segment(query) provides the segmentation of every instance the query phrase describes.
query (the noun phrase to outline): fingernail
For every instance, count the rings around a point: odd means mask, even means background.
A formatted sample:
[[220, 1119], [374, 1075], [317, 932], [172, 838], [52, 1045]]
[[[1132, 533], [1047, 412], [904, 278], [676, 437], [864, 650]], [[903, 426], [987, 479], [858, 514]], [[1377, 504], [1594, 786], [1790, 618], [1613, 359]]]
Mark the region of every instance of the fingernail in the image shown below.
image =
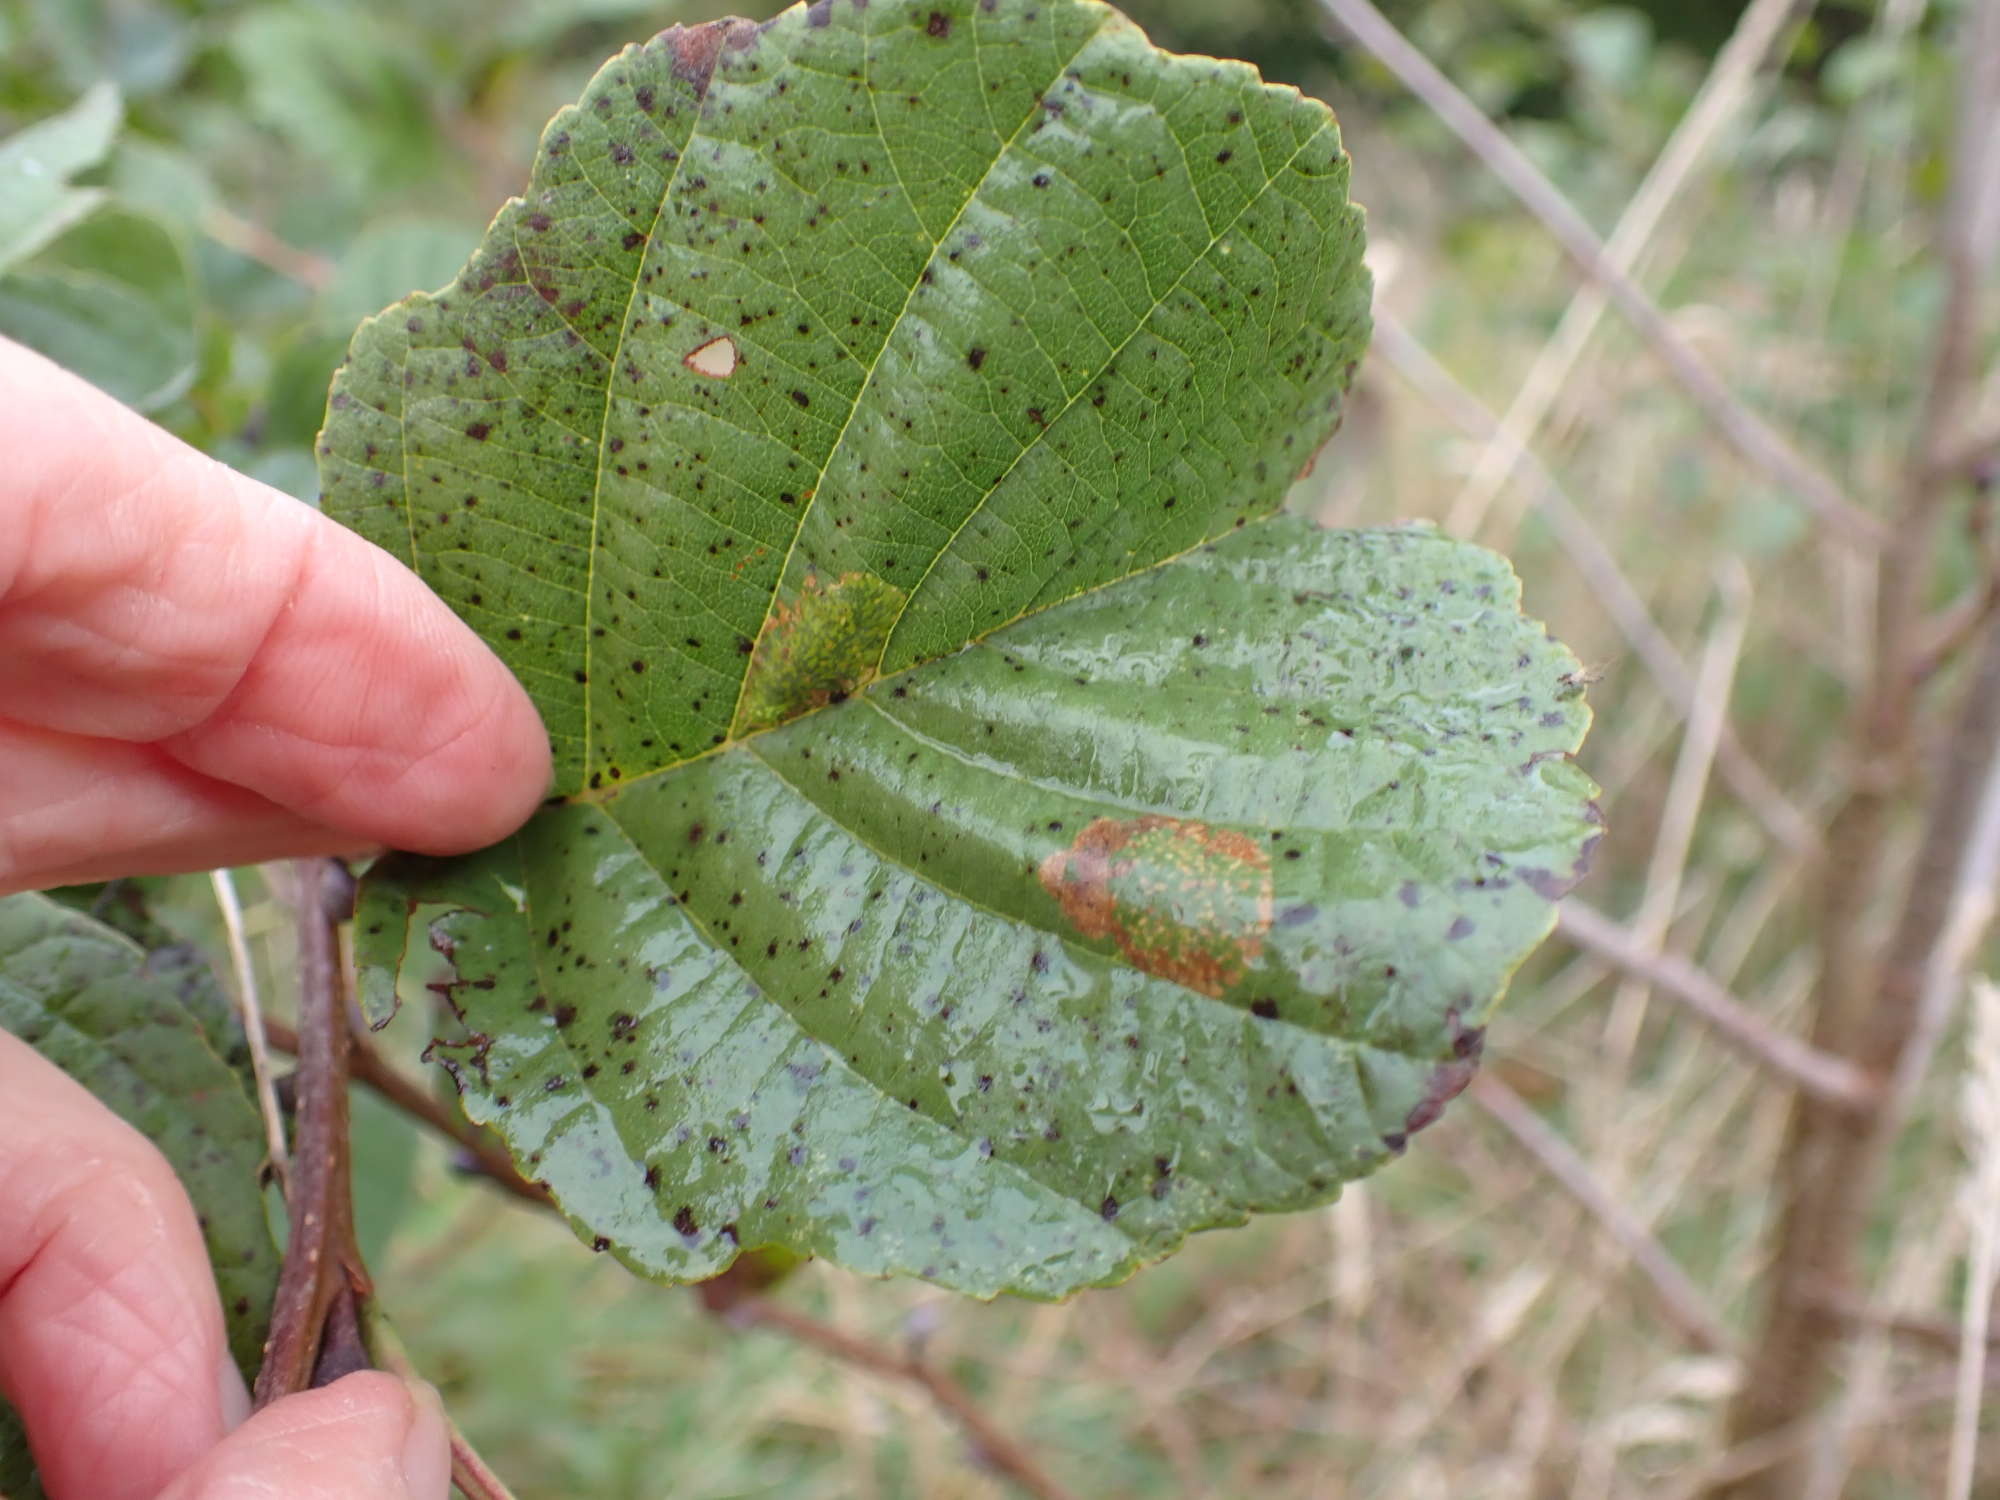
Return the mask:
[[412, 1500], [447, 1500], [451, 1475], [449, 1436], [440, 1397], [434, 1388], [424, 1381], [406, 1381], [412, 1395], [413, 1415], [401, 1456], [401, 1469], [406, 1489]]
[[231, 1355], [226, 1350], [222, 1355], [218, 1369], [218, 1384], [221, 1417], [224, 1433], [233, 1431], [249, 1418], [252, 1410], [252, 1400], [243, 1376]]

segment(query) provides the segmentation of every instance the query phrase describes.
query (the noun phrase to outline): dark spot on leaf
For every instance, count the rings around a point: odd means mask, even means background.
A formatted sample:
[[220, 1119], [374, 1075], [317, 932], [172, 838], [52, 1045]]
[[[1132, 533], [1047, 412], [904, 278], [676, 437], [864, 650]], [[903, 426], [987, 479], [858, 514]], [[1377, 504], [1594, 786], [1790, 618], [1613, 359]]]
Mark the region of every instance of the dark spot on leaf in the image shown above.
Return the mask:
[[928, 35], [936, 38], [943, 39], [949, 36], [951, 28], [950, 18], [938, 11], [931, 11], [926, 28]]
[[986, 357], [986, 350], [980, 346], [974, 346], [968, 351], [967, 362], [970, 368], [975, 371], [980, 369]]
[[484, 442], [491, 433], [491, 425], [482, 421], [468, 425], [465, 431], [466, 435], [475, 441]]
[[674, 55], [673, 70], [675, 76], [690, 84], [697, 99], [705, 98], [719, 53], [725, 44], [738, 49], [746, 47], [755, 40], [758, 27], [753, 23], [732, 17], [695, 26], [672, 26], [659, 35]]
[[1422, 1096], [1406, 1117], [1404, 1134], [1413, 1134], [1429, 1125], [1441, 1116], [1446, 1105], [1469, 1085], [1477, 1069], [1476, 1057], [1465, 1057], [1439, 1064], [1428, 1077]]

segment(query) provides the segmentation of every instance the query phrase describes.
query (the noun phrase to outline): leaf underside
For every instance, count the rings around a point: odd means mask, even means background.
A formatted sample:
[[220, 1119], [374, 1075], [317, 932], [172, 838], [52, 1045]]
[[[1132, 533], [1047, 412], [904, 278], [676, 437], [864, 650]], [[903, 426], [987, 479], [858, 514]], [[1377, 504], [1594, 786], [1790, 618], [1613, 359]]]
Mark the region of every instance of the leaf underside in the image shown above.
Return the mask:
[[445, 957], [454, 1031], [436, 1046], [473, 1118], [495, 1125], [587, 1237], [652, 1276], [695, 1280], [766, 1244], [975, 1291], [1053, 1295], [1122, 1276], [1198, 1228], [1322, 1201], [1402, 1145], [1468, 1077], [1485, 1015], [1596, 833], [1589, 782], [1566, 762], [1588, 723], [1568, 655], [1523, 617], [1504, 562], [1423, 530], [1333, 535], [1276, 514], [1287, 482], [1331, 430], [1366, 334], [1368, 285], [1338, 132], [1327, 110], [1234, 64], [1162, 55], [1114, 11], [1088, 3], [821, 4], [770, 21], [673, 30], [616, 58], [548, 129], [527, 195], [508, 204], [456, 283], [365, 323], [336, 382], [320, 451], [327, 509], [410, 562], [495, 646], [536, 696], [557, 755], [557, 797], [514, 839], [462, 860], [392, 859], [366, 882], [359, 943], [370, 1005], [392, 1007], [397, 972]]

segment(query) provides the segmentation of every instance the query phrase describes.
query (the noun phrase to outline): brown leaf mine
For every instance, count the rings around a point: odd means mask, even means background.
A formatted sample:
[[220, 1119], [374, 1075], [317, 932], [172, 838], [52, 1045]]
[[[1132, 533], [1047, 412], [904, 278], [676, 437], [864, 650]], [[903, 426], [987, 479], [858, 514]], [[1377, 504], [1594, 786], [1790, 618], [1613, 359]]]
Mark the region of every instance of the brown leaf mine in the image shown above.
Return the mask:
[[1135, 967], [1205, 995], [1217, 996], [1242, 979], [1259, 958], [1273, 916], [1273, 886], [1268, 855], [1254, 839], [1234, 831], [1159, 814], [1129, 819], [1098, 818], [1083, 830], [1069, 848], [1050, 855], [1038, 867], [1041, 882], [1082, 936], [1111, 939]]

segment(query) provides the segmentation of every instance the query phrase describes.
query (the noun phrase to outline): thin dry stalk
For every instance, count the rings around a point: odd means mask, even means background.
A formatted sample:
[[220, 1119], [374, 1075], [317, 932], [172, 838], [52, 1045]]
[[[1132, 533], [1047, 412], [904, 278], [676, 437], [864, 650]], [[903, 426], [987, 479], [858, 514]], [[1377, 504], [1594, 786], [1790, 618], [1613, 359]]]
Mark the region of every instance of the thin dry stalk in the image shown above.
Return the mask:
[[451, 1476], [453, 1484], [467, 1500], [515, 1500], [512, 1492], [484, 1460], [456, 1424], [447, 1418], [450, 1448]]
[[1607, 1190], [1584, 1159], [1503, 1083], [1489, 1073], [1476, 1077], [1470, 1091], [1472, 1098], [1559, 1184], [1630, 1259], [1652, 1288], [1668, 1321], [1691, 1343], [1708, 1353], [1728, 1352], [1735, 1345], [1731, 1334], [1688, 1276], [1643, 1223]]
[[[464, 1166], [512, 1195], [538, 1207], [552, 1209], [557, 1205], [547, 1189], [523, 1176], [495, 1137], [444, 1105], [440, 1100], [385, 1061], [359, 1033], [350, 1036], [350, 1076], [391, 1106], [459, 1145]], [[299, 1045], [298, 1035], [280, 1021], [267, 1021], [271, 1046], [296, 1057]]]
[[1327, 13], [1415, 93], [1544, 225], [1579, 268], [1597, 282], [1715, 429], [1746, 460], [1792, 494], [1821, 520], [1830, 535], [1853, 546], [1880, 545], [1886, 535], [1880, 522], [1848, 498], [1720, 380], [1639, 286], [1607, 260], [1601, 240], [1560, 192], [1452, 82], [1400, 34], [1368, 0], [1320, 0]]
[[[1732, 1445], [1705, 1466], [1704, 1472], [1678, 1488], [1665, 1492], [1664, 1500], [1694, 1500], [1715, 1493], [1726, 1493], [1731, 1486], [1754, 1483], [1798, 1459], [1820, 1438], [1819, 1424], [1808, 1419]], [[1867, 1413], [1860, 1424], [1877, 1429], [1901, 1422], [1940, 1402], [1954, 1399], [1956, 1378], [1915, 1381]], [[1990, 1390], [2000, 1386], [2000, 1363], [1988, 1365], [1983, 1385]]]
[[1982, 978], [1972, 984], [1968, 1065], [1961, 1096], [1960, 1119], [1969, 1164], [1962, 1199], [1970, 1237], [1961, 1324], [1946, 1500], [1968, 1500], [1972, 1492], [1984, 1371], [1987, 1363], [1996, 1262], [2000, 1260], [2000, 988]]
[[311, 291], [318, 292], [330, 285], [336, 272], [335, 264], [326, 257], [299, 249], [285, 242], [265, 226], [243, 217], [217, 204], [203, 216], [201, 227], [203, 232], [218, 243]]
[[[1858, 1327], [1881, 1331], [1913, 1348], [1921, 1348], [1956, 1358], [1960, 1353], [1963, 1337], [1962, 1323], [1956, 1319], [1890, 1311], [1848, 1298], [1830, 1297], [1824, 1300], [1828, 1311]], [[1988, 1332], [1988, 1349], [2000, 1353], [2000, 1333]]]
[[[1695, 829], [1707, 796], [1709, 774], [1718, 744], [1749, 619], [1749, 583], [1739, 562], [1720, 571], [1718, 587], [1722, 612], [1710, 634], [1697, 679], [1695, 696], [1667, 792], [1632, 929], [1634, 935], [1655, 957], [1663, 950], [1679, 900]], [[1624, 1091], [1651, 989], [1642, 978], [1628, 970], [1616, 989], [1604, 1030], [1606, 1065], [1598, 1075], [1600, 1096], [1614, 1096]]]
[[[467, 1500], [516, 1500], [511, 1491], [480, 1455], [446, 1412], [452, 1483]], [[410, 1380], [423, 1379], [393, 1325], [376, 1310], [372, 1309], [368, 1322], [368, 1344], [383, 1368]]]
[[281, 1190], [288, 1188], [290, 1162], [282, 1111], [279, 1107], [269, 1053], [266, 1025], [244, 927], [242, 910], [230, 870], [222, 869], [211, 872], [211, 884], [223, 925], [235, 986], [234, 998], [247, 1043], [272, 1172]]
[[1074, 1493], [1055, 1481], [1020, 1444], [990, 1421], [977, 1400], [952, 1377], [917, 1356], [897, 1354], [824, 1323], [777, 1301], [752, 1295], [734, 1303], [726, 1316], [738, 1325], [764, 1327], [784, 1332], [797, 1342], [818, 1349], [848, 1365], [891, 1379], [914, 1382], [928, 1393], [933, 1403], [962, 1428], [981, 1464], [1005, 1476], [1039, 1500], [1074, 1500]]
[[[1698, 695], [1694, 675], [1648, 609], [1591, 523], [1532, 451], [1514, 447], [1517, 469], [1531, 483], [1536, 508], [1600, 605], [1664, 695], [1685, 719], [1693, 714]], [[1496, 416], [1440, 364], [1391, 312], [1377, 305], [1372, 348], [1455, 426], [1477, 439], [1508, 445]], [[1746, 750], [1725, 719], [1716, 752], [1718, 768], [1743, 807], [1760, 821], [1774, 841], [1793, 854], [1809, 853], [1818, 844], [1818, 832]]]
[[1654, 951], [1621, 924], [1573, 897], [1559, 908], [1558, 934], [1617, 968], [1638, 975], [1660, 993], [1680, 1003], [1747, 1057], [1833, 1107], [1859, 1112], [1871, 1109], [1880, 1092], [1867, 1073], [1840, 1056], [1823, 1052], [1772, 1027], [1698, 966], [1679, 956]]
[[[1806, 1483], [1797, 1500], [1846, 1500], [1851, 1469], [1865, 1458], [1869, 1417], [1909, 1384], [1907, 1370], [1897, 1357], [1903, 1343], [1884, 1328], [1859, 1324], [1852, 1329], [1842, 1376], [1829, 1411], [1813, 1420], [1819, 1438], [1802, 1457]], [[1938, 1224], [1944, 1232], [1900, 1236], [1890, 1247], [1886, 1263], [1877, 1279], [1876, 1298], [1884, 1307], [1936, 1305], [1943, 1299], [1945, 1278], [1962, 1257], [1962, 1223], [1952, 1212], [1949, 1188], [1903, 1199], [1900, 1207], [1914, 1222]]]
[[[1622, 273], [1631, 274], [1668, 211], [1718, 137], [1741, 112], [1758, 72], [1794, 14], [1811, 7], [1808, 0], [1752, 0], [1679, 123], [1605, 242], [1605, 262]], [[1602, 287], [1590, 283], [1577, 291], [1553, 334], [1536, 357], [1500, 424], [1506, 440], [1487, 442], [1448, 514], [1447, 525], [1456, 535], [1477, 535], [1494, 501], [1516, 467], [1518, 451], [1532, 445], [1609, 305]]]

